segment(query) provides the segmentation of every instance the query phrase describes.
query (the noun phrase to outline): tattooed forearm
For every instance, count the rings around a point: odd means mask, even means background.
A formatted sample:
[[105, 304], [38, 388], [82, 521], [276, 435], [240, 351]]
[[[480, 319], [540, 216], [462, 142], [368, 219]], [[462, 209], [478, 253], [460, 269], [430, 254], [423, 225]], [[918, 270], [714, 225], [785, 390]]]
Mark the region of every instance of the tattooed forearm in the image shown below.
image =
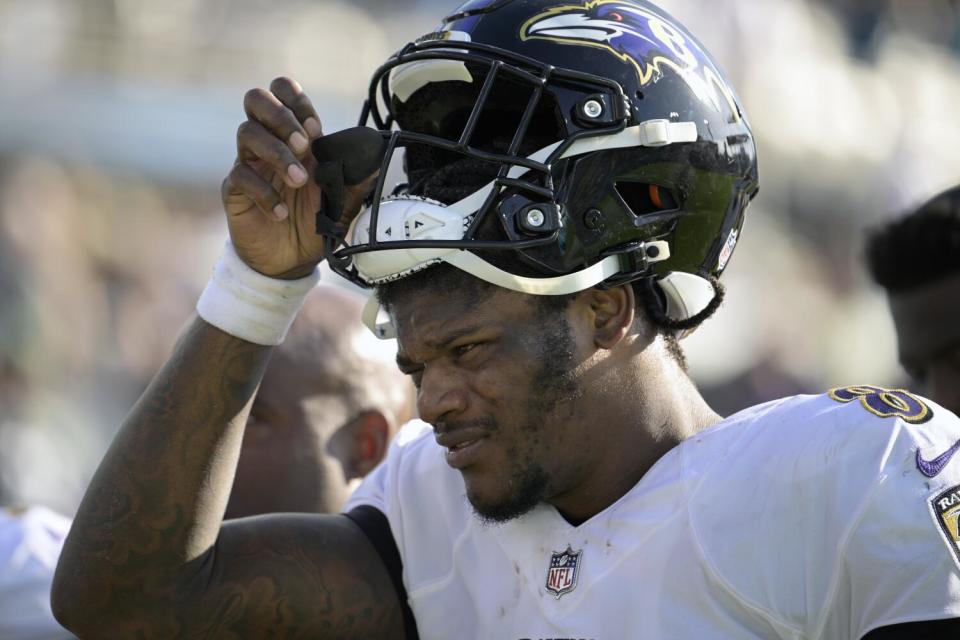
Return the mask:
[[53, 604], [58, 619], [81, 637], [180, 638], [298, 638], [403, 637], [398, 599], [379, 557], [356, 526], [343, 516], [281, 516], [252, 518], [221, 525], [239, 453], [246, 413], [269, 357], [269, 350], [229, 336], [196, 319], [167, 363], [132, 410], [91, 482], [65, 545], [54, 583]]
[[247, 409], [268, 361], [269, 349], [235, 339], [196, 319], [173, 354], [131, 412], [93, 478], [63, 550], [54, 585], [52, 602], [58, 619], [81, 637], [180, 638], [298, 638], [403, 637], [399, 603], [389, 578], [375, 551], [352, 522], [341, 516], [282, 516], [253, 518], [221, 524], [238, 457]]
[[[136, 589], [145, 598], [173, 596], [185, 572], [192, 569], [191, 562], [207, 552], [216, 540], [238, 455], [246, 409], [256, 389], [270, 354], [269, 349], [238, 340], [196, 318], [169, 360], [134, 407], [96, 473], [76, 517], [57, 572], [53, 603], [94, 616], [96, 609], [117, 607], [116, 597], [123, 597], [129, 605]], [[77, 606], [77, 596], [96, 601], [96, 608]], [[72, 602], [63, 602], [56, 596], [69, 593]], [[95, 583], [97, 590], [83, 587]]]

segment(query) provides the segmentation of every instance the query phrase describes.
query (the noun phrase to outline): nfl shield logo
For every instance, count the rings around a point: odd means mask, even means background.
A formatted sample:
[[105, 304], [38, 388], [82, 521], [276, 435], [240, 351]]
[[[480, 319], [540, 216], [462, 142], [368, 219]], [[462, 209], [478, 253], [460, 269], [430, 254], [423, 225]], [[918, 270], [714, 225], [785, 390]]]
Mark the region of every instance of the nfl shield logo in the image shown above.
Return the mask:
[[565, 551], [552, 553], [546, 583], [546, 589], [558, 599], [563, 595], [573, 590], [577, 585], [582, 549], [574, 552], [569, 545]]

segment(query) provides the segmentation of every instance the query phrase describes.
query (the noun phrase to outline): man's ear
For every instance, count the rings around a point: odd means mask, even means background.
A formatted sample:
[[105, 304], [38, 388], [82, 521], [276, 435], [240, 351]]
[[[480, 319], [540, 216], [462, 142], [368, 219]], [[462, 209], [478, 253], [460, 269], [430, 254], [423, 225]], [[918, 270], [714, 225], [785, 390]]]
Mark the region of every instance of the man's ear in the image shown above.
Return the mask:
[[364, 477], [380, 463], [386, 454], [389, 445], [390, 435], [390, 423], [383, 413], [374, 410], [362, 412], [343, 428], [347, 438], [345, 474], [348, 480]]
[[630, 283], [609, 289], [592, 288], [586, 291], [589, 311], [595, 346], [604, 349], [611, 349], [623, 339], [630, 331], [633, 326], [635, 317], [636, 301], [633, 289]]

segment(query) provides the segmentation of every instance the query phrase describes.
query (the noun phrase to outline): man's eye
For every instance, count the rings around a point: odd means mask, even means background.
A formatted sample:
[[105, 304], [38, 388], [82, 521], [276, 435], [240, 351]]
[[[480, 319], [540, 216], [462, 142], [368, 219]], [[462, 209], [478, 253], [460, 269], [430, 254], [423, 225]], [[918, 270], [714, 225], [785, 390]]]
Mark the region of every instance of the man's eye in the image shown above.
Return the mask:
[[468, 343], [463, 345], [457, 346], [452, 349], [454, 356], [458, 358], [466, 355], [472, 351], [481, 344], [477, 343]]

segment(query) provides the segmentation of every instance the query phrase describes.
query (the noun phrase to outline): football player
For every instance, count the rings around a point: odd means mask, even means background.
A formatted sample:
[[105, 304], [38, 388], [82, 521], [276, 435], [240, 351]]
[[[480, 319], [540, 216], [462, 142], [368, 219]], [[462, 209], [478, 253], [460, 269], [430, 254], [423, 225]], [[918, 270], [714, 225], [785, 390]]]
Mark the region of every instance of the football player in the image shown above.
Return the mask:
[[[960, 463], [953, 459], [960, 422], [936, 404], [906, 392], [861, 385], [764, 404], [723, 420], [705, 404], [684, 369], [677, 340], [711, 314], [723, 295], [718, 279], [729, 261], [758, 181], [754, 140], [739, 99], [701, 44], [667, 13], [642, 0], [471, 0], [445, 17], [437, 30], [406, 46], [375, 73], [363, 119], [375, 127], [322, 136], [315, 108], [293, 80], [281, 79], [246, 95], [247, 120], [238, 131], [238, 160], [222, 187], [231, 236], [188, 334], [132, 412], [87, 493], [59, 564], [52, 603], [61, 622], [82, 635], [380, 638], [944, 638], [960, 632]], [[398, 336], [398, 364], [417, 384], [420, 418], [402, 429], [386, 458], [337, 516], [270, 516], [222, 523], [245, 412], [273, 346], [282, 338], [321, 260], [377, 293], [366, 319], [379, 336]], [[386, 194], [385, 171], [401, 152], [408, 182]]]
[[960, 185], [936, 196], [908, 215], [873, 232], [868, 240], [866, 255], [868, 267], [875, 282], [886, 290], [897, 336], [900, 362], [909, 374], [922, 385], [929, 397], [955, 413], [960, 413]]

